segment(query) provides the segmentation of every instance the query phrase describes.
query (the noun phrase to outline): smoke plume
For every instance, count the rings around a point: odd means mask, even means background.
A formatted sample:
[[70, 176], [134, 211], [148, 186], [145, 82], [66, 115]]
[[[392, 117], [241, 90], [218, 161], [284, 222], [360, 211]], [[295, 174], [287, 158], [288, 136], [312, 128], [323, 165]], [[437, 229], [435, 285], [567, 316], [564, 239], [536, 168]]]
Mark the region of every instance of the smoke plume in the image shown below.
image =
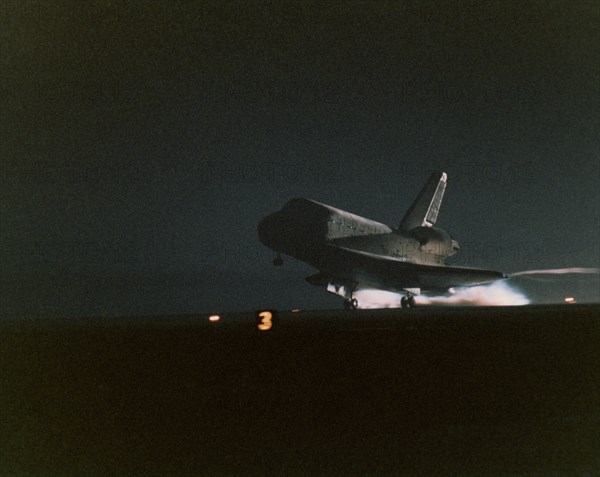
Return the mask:
[[415, 298], [418, 304], [448, 305], [479, 306], [516, 306], [529, 304], [530, 300], [521, 292], [512, 287], [505, 282], [498, 281], [490, 284], [461, 288], [455, 288], [450, 295], [434, 296], [419, 296]]
[[[510, 285], [505, 281], [498, 281], [485, 285], [451, 289], [447, 294], [432, 296], [421, 295], [414, 297], [417, 305], [450, 305], [473, 306], [510, 306], [525, 305], [530, 303], [529, 298], [520, 291]], [[353, 294], [359, 303], [359, 308], [396, 308], [401, 306], [402, 294], [374, 289], [360, 289]], [[600, 274], [600, 268], [590, 268], [574, 267], [572, 268], [544, 269], [528, 270], [512, 273], [510, 277], [520, 277], [543, 281], [552, 280], [551, 275], [580, 274]], [[545, 279], [537, 276], [546, 276]]]
[[387, 291], [375, 289], [360, 289], [355, 291], [353, 295], [358, 301], [359, 307], [360, 309], [381, 308], [396, 308], [401, 306], [400, 301], [403, 295]]
[[575, 274], [596, 274], [600, 273], [600, 268], [588, 268], [576, 267], [574, 268], [546, 269], [534, 270], [529, 270], [517, 272], [510, 275], [510, 277], [518, 276], [535, 275], [552, 275]]
[[[505, 282], [498, 281], [490, 284], [470, 287], [452, 289], [449, 294], [433, 296], [420, 295], [415, 297], [417, 305], [451, 305], [474, 306], [504, 306], [525, 305], [531, 302], [524, 294], [510, 286]], [[373, 289], [360, 289], [353, 294], [359, 303], [359, 308], [396, 308], [401, 306], [400, 301], [403, 295], [391, 292]]]

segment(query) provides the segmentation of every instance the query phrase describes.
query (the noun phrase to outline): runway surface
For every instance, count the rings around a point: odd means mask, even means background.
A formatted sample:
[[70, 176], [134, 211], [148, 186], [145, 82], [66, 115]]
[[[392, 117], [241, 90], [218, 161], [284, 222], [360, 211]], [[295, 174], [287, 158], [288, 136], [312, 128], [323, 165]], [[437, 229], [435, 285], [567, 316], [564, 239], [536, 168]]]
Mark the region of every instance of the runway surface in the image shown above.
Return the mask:
[[258, 310], [246, 313], [224, 313], [210, 320], [211, 313], [197, 315], [62, 319], [14, 319], [1, 321], [0, 404], [0, 474], [57, 476], [116, 475], [325, 475], [600, 476], [600, 305], [555, 305], [545, 306], [466, 308], [421, 308], [405, 310], [299, 311]]

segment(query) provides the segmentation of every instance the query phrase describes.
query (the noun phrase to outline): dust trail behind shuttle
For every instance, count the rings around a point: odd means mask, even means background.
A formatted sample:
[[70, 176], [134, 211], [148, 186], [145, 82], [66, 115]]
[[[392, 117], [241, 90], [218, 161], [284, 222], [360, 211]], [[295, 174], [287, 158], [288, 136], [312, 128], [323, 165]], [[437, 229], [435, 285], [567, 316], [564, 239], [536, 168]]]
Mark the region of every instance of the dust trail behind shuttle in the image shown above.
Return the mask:
[[[420, 305], [446, 305], [479, 306], [512, 306], [525, 305], [531, 303], [530, 299], [523, 293], [505, 281], [499, 281], [486, 285], [451, 289], [448, 294], [434, 296], [420, 295], [415, 297], [416, 303]], [[362, 308], [393, 308], [400, 307], [401, 294], [375, 289], [361, 289], [354, 293], [359, 299]], [[519, 277], [535, 280], [547, 281], [559, 278], [554, 276], [572, 274], [589, 274], [596, 275], [600, 274], [600, 268], [570, 267], [572, 268], [542, 269], [526, 270], [510, 274], [508, 278]]]
[[600, 274], [600, 268], [589, 268], [575, 267], [573, 268], [545, 269], [531, 270], [522, 271], [510, 274], [510, 277], [520, 276], [537, 275], [553, 275], [576, 274]]
[[455, 288], [450, 295], [432, 296], [426, 296], [424, 295], [416, 297], [417, 304], [448, 305], [495, 306], [516, 306], [529, 304], [530, 300], [520, 291], [512, 287], [505, 282], [498, 281], [491, 284], [461, 288]]
[[359, 300], [359, 309], [384, 308], [397, 308], [401, 306], [400, 301], [403, 295], [389, 291], [374, 289], [368, 289], [359, 289], [354, 292], [354, 296]]
[[[501, 306], [516, 306], [529, 304], [530, 300], [521, 292], [504, 282], [498, 281], [491, 284], [453, 289], [450, 294], [431, 296], [420, 295], [415, 297], [416, 303], [420, 305]], [[360, 308], [393, 308], [400, 307], [400, 301], [403, 295], [386, 291], [371, 289], [356, 290], [355, 295], [359, 300]]]

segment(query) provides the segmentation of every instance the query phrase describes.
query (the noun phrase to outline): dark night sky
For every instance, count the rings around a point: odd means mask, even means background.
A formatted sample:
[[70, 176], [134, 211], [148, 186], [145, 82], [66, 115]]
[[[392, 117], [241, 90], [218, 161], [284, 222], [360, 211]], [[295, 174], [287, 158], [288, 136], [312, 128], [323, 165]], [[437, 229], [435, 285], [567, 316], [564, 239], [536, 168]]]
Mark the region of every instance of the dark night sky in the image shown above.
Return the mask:
[[[1, 221], [3, 313], [84, 314], [161, 313], [253, 309], [267, 306], [340, 307], [339, 300], [303, 281], [314, 270], [292, 259], [275, 270], [269, 251], [257, 241], [256, 223], [297, 195], [311, 198], [396, 226], [431, 170], [445, 169], [451, 177], [438, 224], [459, 239], [464, 249], [453, 263], [512, 272], [533, 268], [598, 267], [600, 260], [599, 192], [599, 2], [424, 2], [234, 3], [141, 2], [132, 4], [20, 2], [1, 3], [1, 76], [0, 157], [2, 165]], [[561, 301], [564, 294], [574, 294], [582, 301], [599, 301], [598, 279], [580, 276], [547, 282], [514, 282], [535, 301]]]

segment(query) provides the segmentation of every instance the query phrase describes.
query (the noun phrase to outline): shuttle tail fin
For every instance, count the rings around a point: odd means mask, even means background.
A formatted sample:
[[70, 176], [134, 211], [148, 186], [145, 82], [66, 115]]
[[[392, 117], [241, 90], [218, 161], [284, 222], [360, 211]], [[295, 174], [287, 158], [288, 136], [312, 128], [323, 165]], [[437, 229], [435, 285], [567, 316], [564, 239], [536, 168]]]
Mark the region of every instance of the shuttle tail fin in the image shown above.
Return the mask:
[[446, 186], [447, 180], [447, 174], [444, 172], [434, 172], [429, 179], [411, 206], [408, 210], [400, 223], [400, 229], [408, 231], [420, 226], [431, 227], [436, 223]]

